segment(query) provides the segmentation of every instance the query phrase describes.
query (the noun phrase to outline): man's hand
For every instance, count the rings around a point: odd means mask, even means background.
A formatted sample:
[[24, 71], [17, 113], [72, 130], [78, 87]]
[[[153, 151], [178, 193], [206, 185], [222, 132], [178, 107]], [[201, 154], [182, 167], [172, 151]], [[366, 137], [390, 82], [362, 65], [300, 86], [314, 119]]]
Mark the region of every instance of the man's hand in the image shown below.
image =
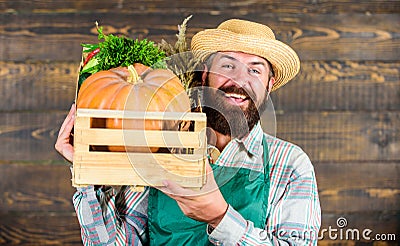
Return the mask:
[[73, 161], [73, 157], [74, 151], [73, 147], [70, 142], [70, 136], [75, 120], [75, 104], [73, 104], [60, 129], [59, 132], [57, 140], [55, 144], [55, 149], [66, 159], [71, 162]]
[[215, 181], [211, 166], [207, 163], [207, 181], [200, 191], [196, 191], [184, 188], [172, 181], [164, 181], [163, 183], [166, 187], [158, 187], [160, 190], [173, 199], [176, 200], [178, 205], [184, 214], [189, 217], [198, 221], [205, 222], [215, 228], [223, 218], [228, 208], [228, 204], [223, 197]]

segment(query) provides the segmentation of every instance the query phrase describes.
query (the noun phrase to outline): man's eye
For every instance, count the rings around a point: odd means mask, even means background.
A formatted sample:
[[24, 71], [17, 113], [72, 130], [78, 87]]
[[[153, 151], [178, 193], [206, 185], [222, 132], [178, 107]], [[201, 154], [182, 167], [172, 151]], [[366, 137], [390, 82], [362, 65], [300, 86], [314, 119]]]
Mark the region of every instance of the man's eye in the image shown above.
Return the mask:
[[231, 64], [223, 64], [222, 67], [225, 68], [232, 69], [235, 67]]
[[261, 72], [256, 69], [249, 69], [249, 72], [252, 73], [257, 74], [261, 74], [259, 73]]

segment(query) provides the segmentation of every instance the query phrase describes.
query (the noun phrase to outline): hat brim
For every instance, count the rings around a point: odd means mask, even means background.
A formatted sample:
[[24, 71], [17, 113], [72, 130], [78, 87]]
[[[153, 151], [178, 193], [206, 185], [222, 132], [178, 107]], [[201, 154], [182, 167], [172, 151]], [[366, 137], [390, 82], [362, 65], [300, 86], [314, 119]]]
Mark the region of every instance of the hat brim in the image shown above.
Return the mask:
[[251, 35], [241, 35], [227, 30], [219, 29], [208, 29], [203, 31], [202, 31], [193, 36], [191, 46], [192, 51], [196, 57], [203, 61], [211, 54], [220, 51], [230, 51], [241, 52], [256, 55], [264, 58], [269, 61], [272, 65], [275, 76], [275, 82], [272, 89], [274, 91], [288, 82], [296, 76], [300, 69], [300, 61], [296, 53], [292, 48], [280, 41], [271, 39], [268, 40], [259, 38]]

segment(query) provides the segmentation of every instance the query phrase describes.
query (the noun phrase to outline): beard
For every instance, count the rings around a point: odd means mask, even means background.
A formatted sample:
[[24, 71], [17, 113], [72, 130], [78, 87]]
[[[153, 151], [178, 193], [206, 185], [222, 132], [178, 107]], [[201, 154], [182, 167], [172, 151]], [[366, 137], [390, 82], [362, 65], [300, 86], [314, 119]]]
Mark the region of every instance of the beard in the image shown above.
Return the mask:
[[[250, 132], [260, 119], [261, 113], [266, 109], [268, 100], [268, 92], [266, 91], [265, 95], [261, 102], [259, 107], [257, 108], [254, 95], [249, 95], [243, 88], [239, 88], [235, 86], [224, 87], [217, 89], [208, 87], [208, 77], [206, 83], [207, 86], [203, 88], [203, 111], [207, 116], [207, 122], [208, 126], [222, 134], [231, 136], [233, 138], [242, 138]], [[234, 93], [247, 96], [248, 105], [243, 108], [237, 105], [228, 103], [226, 99], [225, 93]]]

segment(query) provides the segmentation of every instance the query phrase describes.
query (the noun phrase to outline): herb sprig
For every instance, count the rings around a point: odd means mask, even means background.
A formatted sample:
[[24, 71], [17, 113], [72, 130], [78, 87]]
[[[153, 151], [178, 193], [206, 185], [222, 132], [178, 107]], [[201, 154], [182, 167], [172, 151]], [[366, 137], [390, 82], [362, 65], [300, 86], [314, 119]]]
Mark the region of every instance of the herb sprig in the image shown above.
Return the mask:
[[183, 21], [178, 27], [178, 34], [176, 34], [177, 39], [174, 45], [173, 45], [162, 39], [158, 46], [162, 50], [167, 54], [169, 59], [165, 61], [167, 68], [174, 72], [176, 76], [180, 79], [186, 91], [190, 94], [190, 89], [200, 85], [199, 81], [196, 80], [195, 76], [195, 72], [200, 70], [199, 66], [201, 61], [194, 57], [193, 53], [190, 50], [187, 43], [186, 36], [187, 22], [192, 18], [192, 14], [183, 20]]

